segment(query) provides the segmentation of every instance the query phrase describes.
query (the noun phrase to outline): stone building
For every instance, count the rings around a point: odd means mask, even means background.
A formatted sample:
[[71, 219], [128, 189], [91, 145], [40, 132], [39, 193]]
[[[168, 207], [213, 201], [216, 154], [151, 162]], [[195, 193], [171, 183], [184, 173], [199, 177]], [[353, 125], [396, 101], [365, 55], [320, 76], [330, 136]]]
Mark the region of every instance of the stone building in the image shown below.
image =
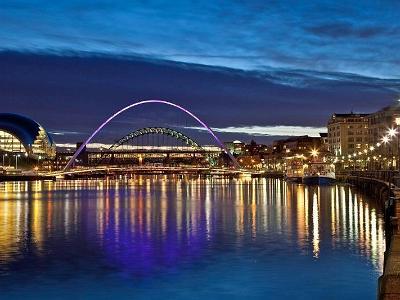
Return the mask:
[[369, 123], [368, 114], [358, 114], [354, 113], [344, 114], [340, 114], [334, 113], [328, 121], [328, 146], [331, 153], [337, 156], [343, 156], [368, 149], [369, 143], [369, 133], [368, 129]]

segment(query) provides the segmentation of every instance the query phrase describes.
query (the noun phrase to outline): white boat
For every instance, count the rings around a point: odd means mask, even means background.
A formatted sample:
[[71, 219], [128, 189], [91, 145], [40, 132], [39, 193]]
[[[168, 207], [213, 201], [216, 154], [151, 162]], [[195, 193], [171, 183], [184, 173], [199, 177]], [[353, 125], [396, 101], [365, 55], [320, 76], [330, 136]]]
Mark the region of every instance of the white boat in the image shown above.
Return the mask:
[[314, 161], [304, 166], [303, 183], [309, 185], [325, 185], [334, 183], [336, 180], [335, 173], [335, 169], [334, 165], [327, 162], [318, 161]]

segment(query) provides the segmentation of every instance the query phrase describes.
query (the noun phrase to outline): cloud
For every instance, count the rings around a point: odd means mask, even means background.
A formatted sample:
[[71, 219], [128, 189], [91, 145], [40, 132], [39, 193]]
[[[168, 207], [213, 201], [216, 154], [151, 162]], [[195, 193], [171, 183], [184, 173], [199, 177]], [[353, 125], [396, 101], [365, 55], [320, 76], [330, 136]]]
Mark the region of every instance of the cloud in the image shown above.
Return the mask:
[[52, 135], [62, 136], [67, 135], [82, 135], [86, 133], [74, 131], [56, 130], [51, 130], [48, 132]]
[[[255, 136], [296, 136], [307, 135], [315, 137], [322, 133], [328, 130], [324, 127], [295, 126], [275, 125], [277, 126], [244, 126], [240, 127], [232, 126], [221, 128], [212, 128], [213, 131], [217, 132], [226, 133], [230, 133], [245, 134]], [[185, 127], [186, 129], [205, 130], [203, 127]]]
[[263, 1], [203, 1], [192, 3], [177, 1], [172, 3], [154, 0], [130, 4], [120, 1], [93, 6], [90, 0], [43, 1], [37, 6], [35, 1], [24, 1], [24, 5], [16, 5], [14, 0], [3, 0], [0, 12], [0, 50], [57, 53], [61, 55], [73, 53], [104, 54], [115, 56], [138, 56], [182, 62], [249, 70], [260, 70], [266, 67], [354, 73], [383, 78], [396, 78], [400, 77], [399, 60], [400, 40], [396, 38], [400, 30], [396, 25], [400, 16], [400, 5], [394, 1], [383, 4], [373, 0], [360, 6], [355, 0], [342, 3], [335, 1], [295, 1], [290, 4], [284, 1], [272, 1], [267, 4]]
[[368, 26], [356, 26], [350, 23], [340, 22], [332, 23], [317, 25], [309, 27], [306, 27], [306, 30], [311, 33], [322, 37], [337, 38], [353, 37], [360, 38], [370, 38], [382, 35], [392, 34], [394, 30], [389, 30], [388, 28], [381, 26], [372, 25]]
[[[299, 135], [306, 134], [317, 135], [319, 130], [312, 130], [311, 134], [306, 126], [316, 129], [324, 125], [333, 112], [344, 113], [353, 110], [359, 112], [372, 112], [392, 103], [399, 95], [392, 90], [400, 86], [400, 80], [387, 80], [364, 77], [352, 74], [270, 68], [259, 71], [246, 71], [217, 67], [139, 59], [124, 60], [107, 57], [72, 57], [10, 53], [0, 53], [0, 64], [6, 72], [0, 73], [1, 104], [4, 111], [17, 112], [30, 116], [52, 131], [65, 134], [55, 136], [57, 143], [80, 142], [111, 114], [120, 108], [142, 99], [158, 98], [173, 101], [189, 109], [209, 125], [220, 130], [219, 136], [224, 140], [241, 139], [252, 139], [249, 133], [258, 135], [257, 141], [267, 141], [271, 135]], [[150, 126], [176, 127], [184, 126], [197, 126], [196, 122], [180, 112], [163, 106], [149, 105], [124, 113], [102, 130], [96, 141], [110, 143], [133, 130]], [[202, 143], [208, 143], [209, 137], [204, 131], [192, 131], [188, 135]], [[271, 125], [300, 125], [300, 130]], [[83, 135], [67, 134], [67, 131], [86, 133]]]

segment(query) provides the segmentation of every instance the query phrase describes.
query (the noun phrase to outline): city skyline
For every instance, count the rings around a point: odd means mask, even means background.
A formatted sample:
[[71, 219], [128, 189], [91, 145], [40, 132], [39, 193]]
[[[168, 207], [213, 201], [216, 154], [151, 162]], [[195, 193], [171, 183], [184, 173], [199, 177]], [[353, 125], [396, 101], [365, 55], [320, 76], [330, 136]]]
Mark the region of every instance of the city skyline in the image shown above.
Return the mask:
[[[93, 6], [89, 1], [50, 3], [42, 2], [40, 8], [31, 1], [6, 2], [0, 8], [1, 24], [0, 37], [3, 41], [0, 54], [0, 65], [5, 72], [0, 73], [3, 111], [16, 112], [31, 116], [54, 134], [58, 143], [72, 143], [84, 140], [99, 123], [111, 113], [133, 102], [148, 99], [162, 99], [178, 103], [192, 110], [214, 128], [223, 141], [236, 139], [266, 143], [294, 132], [312, 135], [321, 130], [332, 113], [358, 112], [368, 113], [393, 103], [400, 95], [397, 39], [393, 38], [400, 29], [395, 24], [398, 12], [396, 3], [388, 1], [392, 9], [379, 10], [380, 5], [370, 1], [362, 7], [329, 1], [307, 4], [301, 2], [264, 5], [260, 2], [247, 5], [235, 2], [223, 3], [218, 7], [210, 2], [191, 7], [182, 2], [166, 7], [156, 1], [145, 4], [117, 2], [112, 3], [98, 2]], [[132, 130], [148, 126], [160, 125], [181, 129], [205, 144], [209, 142], [208, 137], [178, 113], [154, 107], [124, 114], [106, 129], [97, 141], [109, 143]], [[28, 29], [24, 24], [27, 19], [34, 20], [36, 25]], [[326, 12], [331, 13], [332, 21], [327, 21]], [[163, 113], [163, 124], [159, 124], [159, 114]], [[166, 23], [169, 30], [159, 31]]]

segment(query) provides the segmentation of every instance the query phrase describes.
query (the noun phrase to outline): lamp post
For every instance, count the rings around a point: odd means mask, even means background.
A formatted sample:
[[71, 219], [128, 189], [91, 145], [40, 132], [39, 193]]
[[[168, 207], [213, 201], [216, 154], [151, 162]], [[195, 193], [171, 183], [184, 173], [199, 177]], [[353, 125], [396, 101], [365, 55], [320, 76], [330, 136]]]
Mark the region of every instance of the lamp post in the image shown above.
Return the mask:
[[20, 156], [20, 154], [16, 154], [15, 157], [15, 168], [17, 171], [18, 167], [18, 159]]
[[[390, 164], [390, 169], [393, 170], [393, 161], [394, 163], [393, 154], [394, 156], [393, 149], [393, 144], [390, 144], [389, 146]], [[392, 141], [394, 137], [395, 137], [397, 133], [396, 129], [392, 128], [389, 128], [387, 134], [389, 137], [391, 142]]]
[[395, 117], [395, 122], [396, 128], [395, 126], [397, 137], [397, 166], [396, 166], [399, 171], [400, 171], [400, 139], [399, 132], [400, 120], [400, 116], [396, 116], [398, 117]]
[[4, 168], [5, 166], [5, 157], [7, 157], [7, 156], [6, 152], [4, 155], [3, 153], [3, 164], [2, 164]]
[[[384, 146], [385, 147], [384, 150], [384, 155], [387, 155], [388, 151], [390, 156], [391, 150], [390, 145], [389, 144], [389, 149], [387, 149], [387, 145], [390, 141], [390, 139], [388, 135], [385, 135], [381, 140], [381, 142]], [[387, 172], [388, 168], [388, 164], [386, 161], [384, 164], [384, 168]]]

